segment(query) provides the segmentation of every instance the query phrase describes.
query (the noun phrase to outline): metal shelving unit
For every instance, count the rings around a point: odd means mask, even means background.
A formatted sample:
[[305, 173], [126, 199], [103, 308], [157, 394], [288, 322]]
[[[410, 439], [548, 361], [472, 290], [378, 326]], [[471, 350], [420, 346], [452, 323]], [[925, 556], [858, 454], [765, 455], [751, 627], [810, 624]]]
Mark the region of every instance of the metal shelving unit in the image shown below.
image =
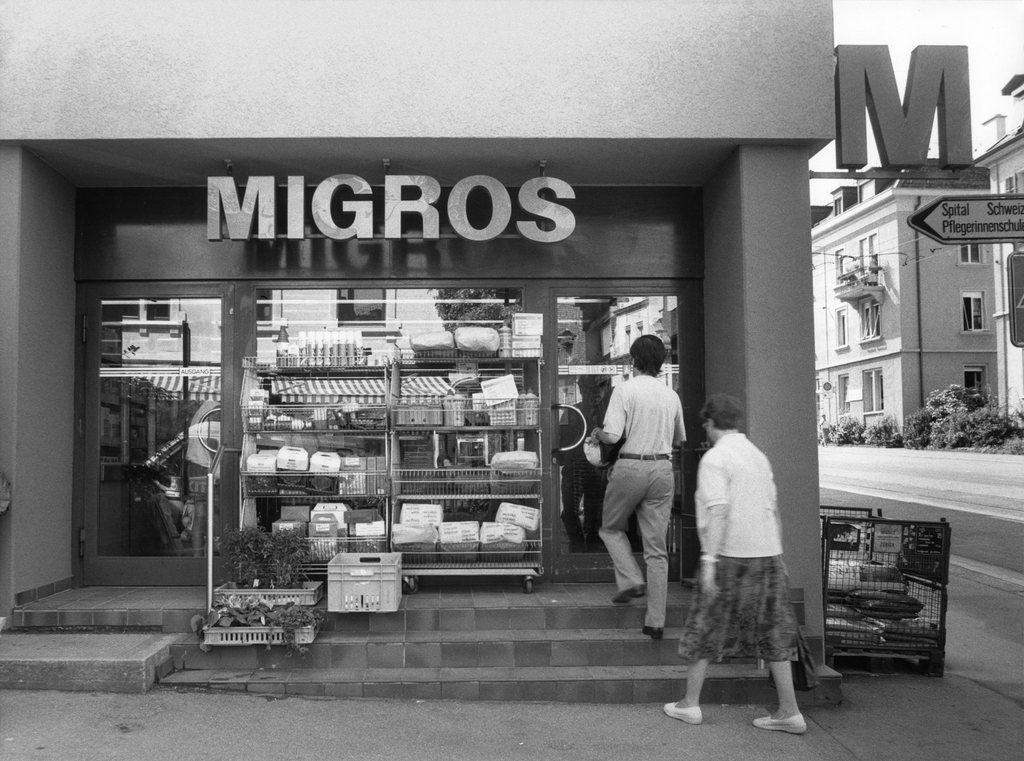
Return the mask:
[[[354, 509], [375, 509], [390, 526], [390, 444], [388, 416], [389, 372], [388, 364], [367, 364], [367, 357], [349, 357], [341, 361], [315, 363], [305, 357], [280, 365], [248, 357], [243, 359], [243, 382], [241, 408], [244, 434], [240, 480], [245, 509], [255, 512], [258, 523], [267, 529], [285, 505], [314, 505], [319, 502], [344, 502]], [[249, 455], [258, 451], [276, 449], [282, 446], [302, 446], [311, 457], [316, 451], [337, 452], [342, 459], [341, 471], [331, 472], [288, 470], [255, 473], [244, 468]], [[303, 570], [312, 578], [327, 578], [327, 563], [339, 552], [387, 551], [387, 537], [309, 537], [312, 562]], [[269, 395], [269, 404], [251, 399], [251, 391], [262, 388]]]
[[[391, 473], [393, 514], [399, 522], [404, 503], [430, 503], [442, 506], [444, 520], [490, 521], [500, 503], [507, 501], [538, 508], [542, 514], [541, 430], [539, 422], [540, 399], [533, 391], [541, 388], [538, 357], [503, 358], [452, 354], [435, 354], [396, 362], [392, 378], [392, 407], [390, 413], [393, 466]], [[543, 573], [540, 525], [527, 533], [525, 542], [467, 546], [439, 544], [403, 550], [402, 545], [392, 545], [392, 551], [403, 552], [403, 581], [407, 591], [416, 592], [419, 576], [521, 576], [524, 591], [533, 592], [533, 579]], [[521, 450], [537, 452], [537, 467], [519, 471], [496, 472], [491, 466], [494, 453]], [[515, 385], [517, 397], [496, 403], [479, 399], [480, 382], [509, 377]], [[415, 394], [416, 381], [431, 377], [448, 379], [455, 392], [439, 398]]]

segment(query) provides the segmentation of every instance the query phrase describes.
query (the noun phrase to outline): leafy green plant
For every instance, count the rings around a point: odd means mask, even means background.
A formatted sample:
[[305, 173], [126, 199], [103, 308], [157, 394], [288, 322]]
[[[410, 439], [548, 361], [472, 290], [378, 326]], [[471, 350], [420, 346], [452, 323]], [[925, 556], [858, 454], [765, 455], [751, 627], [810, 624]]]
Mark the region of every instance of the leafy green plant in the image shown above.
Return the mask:
[[836, 445], [857, 444], [862, 444], [864, 440], [863, 437], [865, 429], [863, 423], [856, 419], [851, 417], [843, 416], [838, 420], [834, 436]]
[[[191, 619], [192, 630], [201, 640], [200, 648], [205, 651], [211, 647], [203, 641], [205, 632], [215, 627], [232, 627], [265, 626], [282, 631], [284, 645], [289, 656], [295, 653], [304, 653], [308, 648], [297, 643], [296, 631], [312, 625], [315, 631], [322, 625], [323, 615], [320, 611], [292, 603], [276, 604], [271, 600], [254, 600], [241, 596], [229, 597], [226, 604], [216, 606], [204, 615], [198, 614]], [[267, 648], [271, 647], [268, 641]]]
[[955, 412], [933, 423], [931, 435], [932, 445], [941, 448], [956, 448], [977, 447], [986, 448], [997, 447], [1020, 432], [1020, 428], [1014, 419], [1007, 415], [994, 404], [967, 411]]
[[931, 444], [931, 433], [934, 420], [931, 410], [923, 407], [907, 415], [904, 421], [903, 433], [904, 447], [911, 449], [925, 449]]
[[220, 553], [233, 581], [243, 588], [265, 587], [274, 588], [293, 588], [305, 581], [301, 569], [310, 559], [308, 540], [300, 533], [293, 531], [266, 533], [255, 526], [225, 531], [220, 539]]
[[889, 416], [885, 416], [869, 425], [864, 432], [864, 443], [871, 446], [891, 448], [898, 448], [903, 446], [903, 437], [899, 427], [895, 420]]

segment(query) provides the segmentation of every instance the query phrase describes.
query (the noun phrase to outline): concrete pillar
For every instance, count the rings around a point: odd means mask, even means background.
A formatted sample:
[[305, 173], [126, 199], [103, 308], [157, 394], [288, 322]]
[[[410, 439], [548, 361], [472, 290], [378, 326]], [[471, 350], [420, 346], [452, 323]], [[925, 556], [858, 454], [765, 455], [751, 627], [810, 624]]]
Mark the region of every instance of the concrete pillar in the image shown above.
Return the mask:
[[707, 393], [728, 392], [744, 401], [747, 411], [746, 433], [771, 461], [777, 481], [786, 560], [792, 588], [803, 592], [808, 636], [822, 637], [822, 602], [818, 507], [819, 503], [815, 417], [812, 282], [807, 151], [800, 147], [752, 145], [739, 147], [722, 166], [714, 182], [705, 187], [705, 324]]
[[13, 482], [13, 502], [8, 514], [0, 518], [0, 617], [8, 616], [18, 593], [42, 595], [70, 585], [73, 574], [72, 496], [74, 440], [75, 316], [74, 247], [75, 192], [71, 185], [28, 152], [18, 147], [0, 147], [0, 468]]

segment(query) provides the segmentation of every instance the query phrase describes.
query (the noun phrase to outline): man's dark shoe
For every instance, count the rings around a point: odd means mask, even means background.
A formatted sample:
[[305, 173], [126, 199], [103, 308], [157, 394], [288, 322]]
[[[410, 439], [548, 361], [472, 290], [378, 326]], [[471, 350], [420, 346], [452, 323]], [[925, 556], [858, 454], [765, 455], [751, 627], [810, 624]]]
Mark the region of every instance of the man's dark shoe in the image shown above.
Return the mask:
[[653, 627], [645, 625], [642, 628], [642, 633], [649, 636], [655, 640], [659, 640], [663, 638], [664, 629], [660, 627]]
[[612, 603], [621, 604], [627, 603], [632, 599], [644, 596], [646, 591], [645, 585], [640, 585], [638, 586], [619, 591], [612, 599]]

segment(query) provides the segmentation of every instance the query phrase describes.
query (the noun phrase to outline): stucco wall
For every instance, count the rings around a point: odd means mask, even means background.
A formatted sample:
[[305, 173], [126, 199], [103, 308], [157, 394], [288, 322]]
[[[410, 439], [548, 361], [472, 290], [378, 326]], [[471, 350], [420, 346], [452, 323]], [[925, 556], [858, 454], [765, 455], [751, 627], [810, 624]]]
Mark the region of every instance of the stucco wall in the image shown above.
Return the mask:
[[9, 609], [14, 594], [66, 580], [72, 573], [72, 531], [70, 523], [74, 434], [74, 386], [75, 286], [73, 278], [74, 190], [62, 178], [22, 149], [4, 149], [0, 155], [0, 175], [4, 189], [0, 202], [0, 219], [4, 224], [0, 247], [0, 292], [3, 351], [0, 421], [4, 424], [0, 440], [0, 466], [11, 475], [14, 486], [14, 502], [3, 534], [9, 545], [0, 552], [8, 582], [4, 582], [0, 613]]
[[398, 136], [429, 137], [676, 137], [798, 140], [832, 136], [832, 85], [831, 7], [828, 0], [718, 2], [714, 0], [583, 0], [492, 2], [437, 0], [432, 2], [228, 0], [214, 4], [195, 1], [141, 3], [131, 0], [35, 0], [31, 3], [3, 2], [0, 21], [0, 140], [163, 137]]
[[821, 635], [821, 573], [819, 543], [817, 454], [814, 427], [812, 283], [805, 257], [792, 254], [810, 249], [809, 224], [803, 223], [809, 212], [809, 193], [806, 177], [806, 156], [798, 149], [777, 147], [741, 146], [705, 192], [705, 326], [708, 393], [727, 392], [746, 400], [748, 437], [768, 455], [775, 473], [791, 584], [804, 590], [806, 618], [810, 632]]

